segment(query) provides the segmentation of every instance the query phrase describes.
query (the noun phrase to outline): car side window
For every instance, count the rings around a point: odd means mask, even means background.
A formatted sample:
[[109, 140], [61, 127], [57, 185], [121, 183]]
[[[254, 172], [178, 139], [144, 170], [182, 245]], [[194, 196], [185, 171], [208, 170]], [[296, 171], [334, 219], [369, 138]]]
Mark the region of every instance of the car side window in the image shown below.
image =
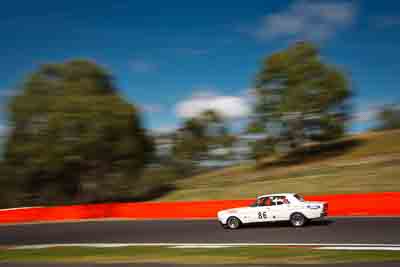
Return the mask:
[[288, 199], [284, 196], [276, 196], [276, 198], [275, 196], [273, 200], [274, 204], [274, 205], [278, 205], [289, 204], [289, 203]]
[[289, 204], [289, 202], [285, 196], [275, 196], [273, 197], [266, 197], [257, 199], [256, 203], [257, 204], [253, 206], [259, 206], [257, 207], [264, 206], [274, 206], [278, 205]]
[[256, 205], [257, 207], [264, 206], [264, 204], [265, 198], [258, 198], [256, 202]]
[[270, 206], [274, 205], [271, 197], [266, 197], [264, 200], [264, 206]]

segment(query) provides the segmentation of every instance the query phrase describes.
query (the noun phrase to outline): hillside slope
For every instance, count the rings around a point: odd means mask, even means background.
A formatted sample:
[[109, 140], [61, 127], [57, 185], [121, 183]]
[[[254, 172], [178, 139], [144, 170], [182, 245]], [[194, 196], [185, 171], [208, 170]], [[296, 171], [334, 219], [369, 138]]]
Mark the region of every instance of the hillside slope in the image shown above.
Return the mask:
[[251, 198], [259, 194], [281, 192], [298, 192], [310, 195], [316, 194], [400, 191], [400, 130], [395, 131], [378, 132], [356, 135], [344, 139], [324, 146], [310, 145], [299, 150], [290, 157], [267, 159], [258, 164], [245, 164], [178, 180], [173, 185], [176, 189], [158, 200], [166, 201], [185, 200], [232, 199]]

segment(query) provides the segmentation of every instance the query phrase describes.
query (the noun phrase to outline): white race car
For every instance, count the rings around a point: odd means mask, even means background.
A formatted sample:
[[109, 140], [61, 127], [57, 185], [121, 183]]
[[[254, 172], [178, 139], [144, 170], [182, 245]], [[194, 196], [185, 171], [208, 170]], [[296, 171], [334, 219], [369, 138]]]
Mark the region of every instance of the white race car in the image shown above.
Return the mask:
[[328, 203], [324, 202], [313, 202], [305, 201], [299, 194], [291, 193], [286, 193], [282, 194], [274, 194], [258, 196], [256, 202], [248, 207], [244, 207], [224, 210], [219, 211], [217, 215], [220, 223], [225, 227], [232, 229], [238, 229], [242, 224], [266, 222], [289, 221], [294, 227], [300, 227], [306, 224], [309, 220], [322, 218], [327, 216], [328, 208]]

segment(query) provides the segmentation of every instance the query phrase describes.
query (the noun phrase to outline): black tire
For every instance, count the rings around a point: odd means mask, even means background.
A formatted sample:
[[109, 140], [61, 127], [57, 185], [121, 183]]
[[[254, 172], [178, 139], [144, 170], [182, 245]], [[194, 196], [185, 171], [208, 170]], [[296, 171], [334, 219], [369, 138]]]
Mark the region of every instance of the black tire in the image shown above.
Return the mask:
[[226, 224], [229, 229], [233, 230], [237, 229], [241, 226], [241, 222], [239, 218], [232, 216], [234, 217], [229, 217], [227, 220], [227, 224]]
[[293, 213], [290, 218], [290, 223], [295, 227], [300, 227], [304, 226], [307, 222], [307, 219], [303, 214], [299, 213]]

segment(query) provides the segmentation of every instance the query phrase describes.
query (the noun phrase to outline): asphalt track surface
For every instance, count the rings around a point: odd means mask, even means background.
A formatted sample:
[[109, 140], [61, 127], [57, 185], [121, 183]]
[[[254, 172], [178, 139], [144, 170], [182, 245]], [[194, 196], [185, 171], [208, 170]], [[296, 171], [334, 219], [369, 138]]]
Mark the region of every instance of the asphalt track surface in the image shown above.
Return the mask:
[[64, 223], [20, 225], [0, 225], [0, 245], [22, 245], [68, 243], [332, 243], [353, 244], [357, 243], [364, 244], [400, 244], [400, 218], [332, 218], [324, 221], [311, 223], [303, 228], [294, 228], [284, 223], [247, 226], [237, 230], [227, 230], [222, 228], [216, 220], [180, 221], [112, 221], [90, 222]]

